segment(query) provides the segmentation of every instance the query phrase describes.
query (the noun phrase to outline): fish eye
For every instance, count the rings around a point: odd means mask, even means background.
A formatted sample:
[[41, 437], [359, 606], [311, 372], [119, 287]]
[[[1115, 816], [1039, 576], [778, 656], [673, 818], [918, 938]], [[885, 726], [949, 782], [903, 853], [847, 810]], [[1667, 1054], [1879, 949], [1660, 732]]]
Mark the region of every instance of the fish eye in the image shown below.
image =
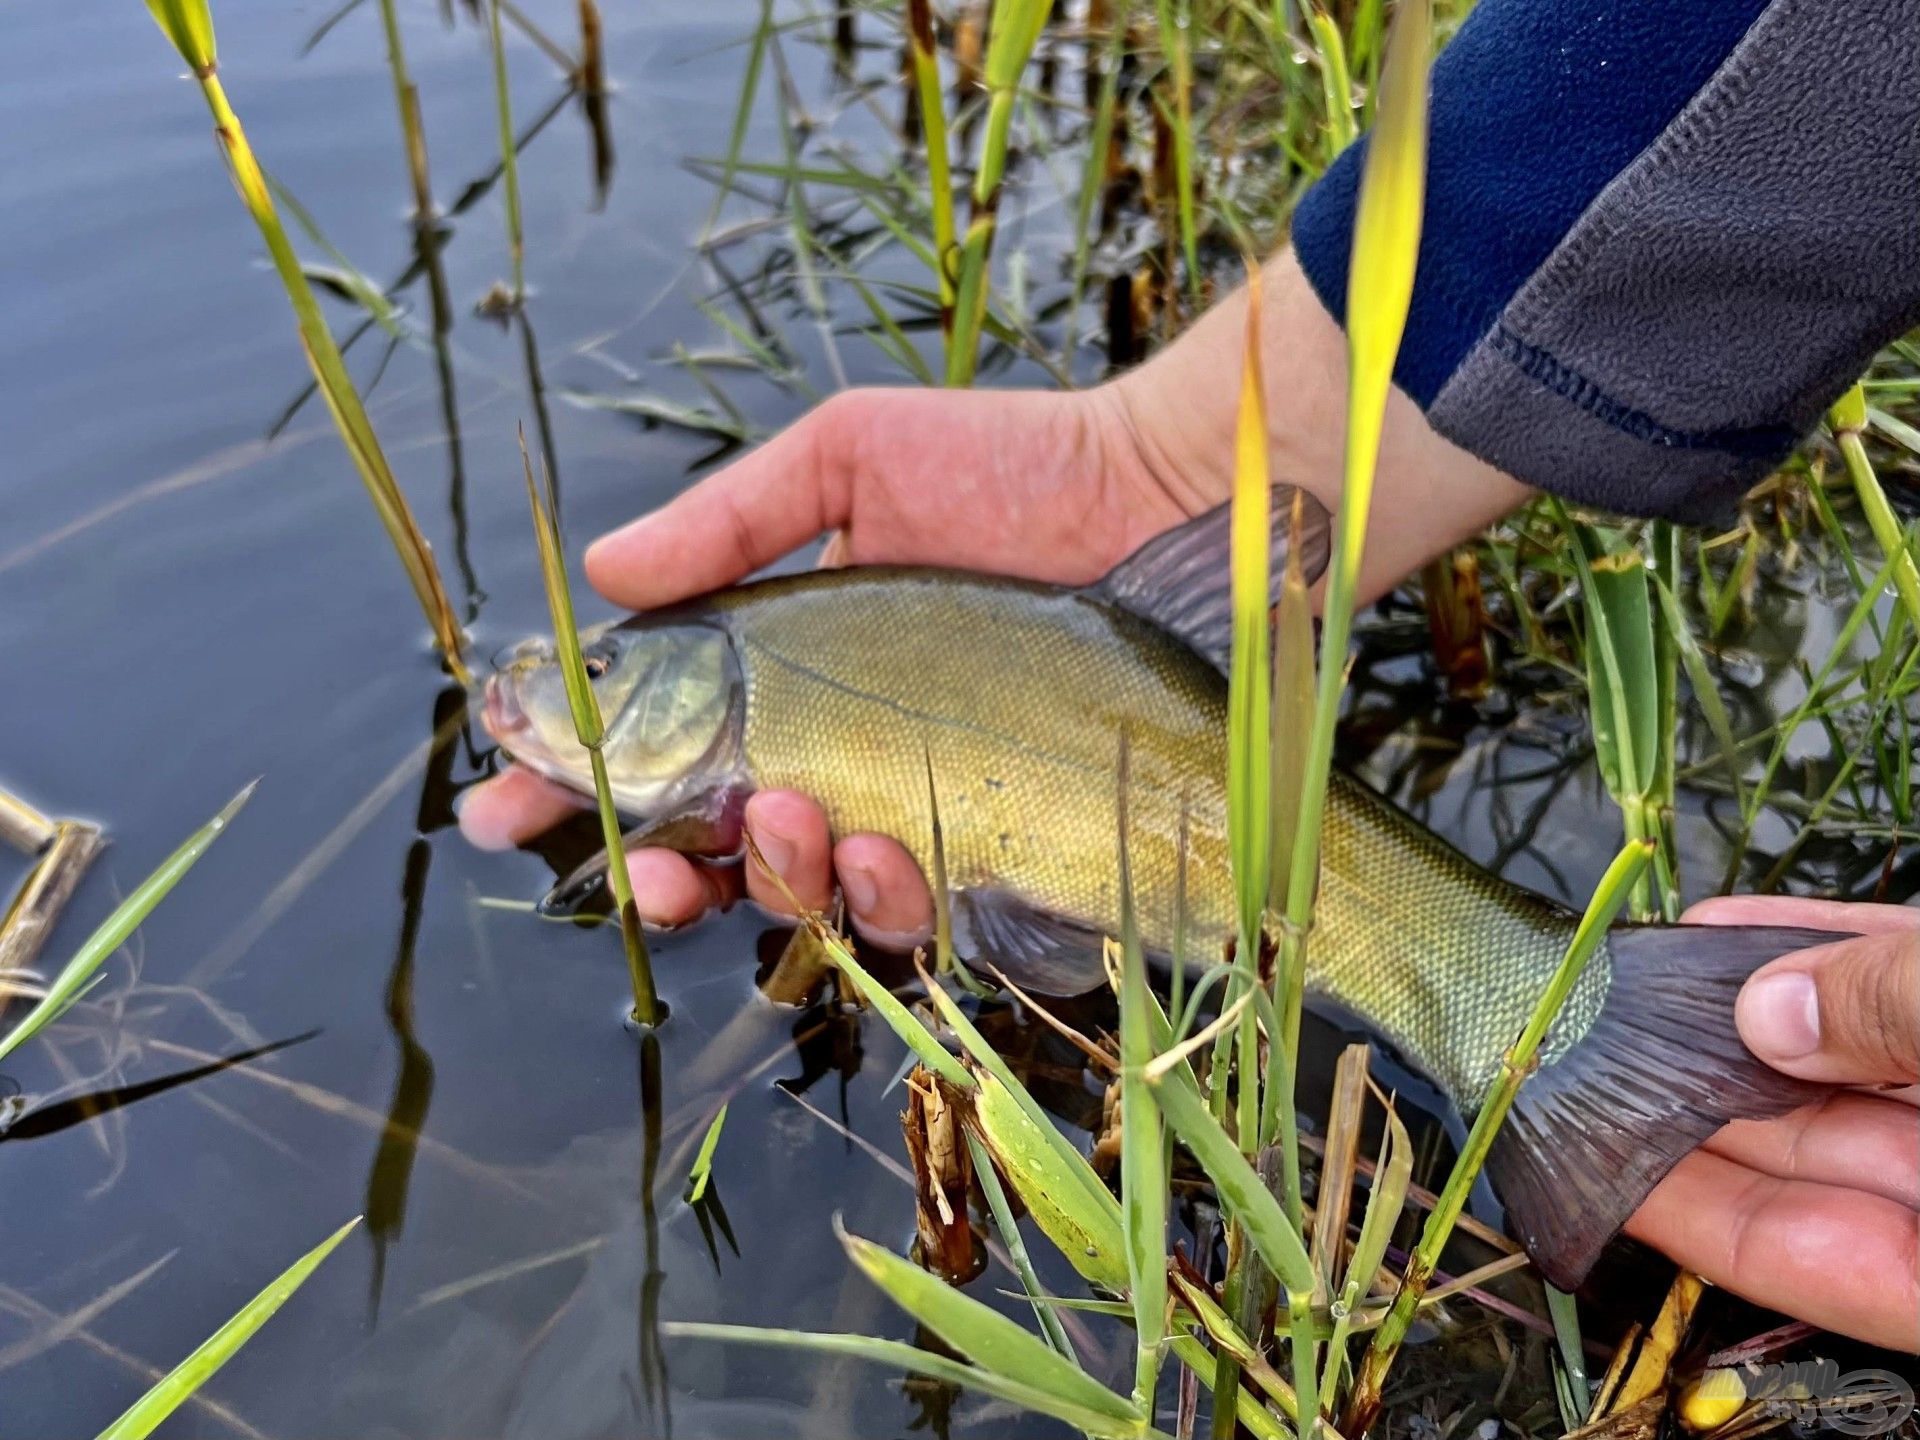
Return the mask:
[[583, 657], [584, 668], [590, 680], [597, 680], [603, 677], [611, 667], [610, 662], [603, 654], [588, 654]]

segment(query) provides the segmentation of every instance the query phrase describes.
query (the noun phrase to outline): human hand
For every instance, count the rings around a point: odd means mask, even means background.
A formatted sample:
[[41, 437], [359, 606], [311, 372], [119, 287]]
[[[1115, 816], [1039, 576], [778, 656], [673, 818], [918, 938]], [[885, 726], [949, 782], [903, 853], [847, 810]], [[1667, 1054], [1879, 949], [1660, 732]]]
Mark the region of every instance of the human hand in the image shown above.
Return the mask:
[[1920, 1352], [1920, 1089], [1920, 926], [1920, 909], [1770, 897], [1726, 897], [1698, 905], [1683, 918], [1692, 923], [1809, 927], [1859, 936], [1776, 959], [1749, 979], [1736, 1005], [1736, 1019], [1747, 1047], [1777, 1070], [1805, 1079], [1859, 1087], [1907, 1087], [1844, 1090], [1774, 1121], [1734, 1121], [1671, 1171], [1628, 1225], [1628, 1232], [1730, 1291], [1825, 1328], [1892, 1348]]
[[[942, 565], [1064, 583], [1090, 583], [1151, 537], [1222, 502], [1232, 483], [1248, 292], [1234, 291], [1149, 363], [1096, 390], [1068, 393], [866, 389], [837, 395], [761, 448], [587, 550], [587, 577], [609, 600], [635, 608], [659, 607], [732, 583], [831, 530], [823, 563]], [[1396, 391], [1389, 402], [1359, 595], [1363, 603], [1525, 499], [1525, 488], [1437, 435], [1411, 400]], [[1261, 320], [1270, 474], [1337, 508], [1344, 437], [1345, 337], [1314, 295], [1291, 254], [1283, 253], [1266, 266]], [[803, 906], [825, 909], [837, 874], [855, 928], [882, 946], [909, 948], [928, 936], [933, 908], [926, 882], [900, 844], [878, 835], [830, 836], [821, 807], [793, 791], [762, 791], [748, 801], [745, 820], [758, 848]], [[777, 886], [754, 868], [713, 868], [652, 848], [628, 857], [638, 908], [653, 923], [685, 923], [741, 890], [775, 911], [789, 910]], [[522, 769], [512, 768], [467, 794], [460, 820], [469, 839], [486, 849], [513, 846], [558, 823], [578, 802]]]
[[[1094, 580], [1146, 539], [1219, 502], [1225, 492], [1162, 483], [1140, 457], [1117, 390], [1072, 393], [867, 390], [837, 395], [752, 454], [696, 485], [658, 511], [604, 537], [586, 551], [587, 578], [611, 602], [638, 609], [658, 607], [735, 582], [824, 533], [833, 532], [825, 563], [947, 565], [1068, 583]], [[823, 810], [794, 791], [763, 791], [749, 798], [745, 820], [758, 849], [803, 906], [826, 910], [836, 873], [854, 926], [876, 944], [905, 949], [927, 938], [933, 916], [929, 888], [906, 850], [892, 838], [867, 833], [830, 838]], [[628, 856], [637, 906], [646, 920], [682, 924], [745, 890], [776, 912], [790, 909], [777, 885], [754, 867], [713, 867], [663, 849], [643, 849]], [[466, 795], [460, 822], [469, 839], [487, 849], [518, 844], [572, 814], [579, 802], [529, 771], [512, 767]]]

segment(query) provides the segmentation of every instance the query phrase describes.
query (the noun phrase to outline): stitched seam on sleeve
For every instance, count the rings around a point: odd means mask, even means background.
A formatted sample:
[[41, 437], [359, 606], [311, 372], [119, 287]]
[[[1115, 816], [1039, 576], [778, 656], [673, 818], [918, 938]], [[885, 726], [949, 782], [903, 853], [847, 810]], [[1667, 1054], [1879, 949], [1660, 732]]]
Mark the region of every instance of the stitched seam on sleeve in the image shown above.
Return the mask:
[[1786, 453], [1799, 439], [1793, 427], [1779, 424], [1688, 432], [1667, 426], [1610, 396], [1597, 384], [1544, 349], [1524, 341], [1502, 323], [1486, 339], [1498, 356], [1540, 386], [1613, 428], [1651, 447], [1695, 451], [1716, 451], [1747, 459], [1772, 460]]

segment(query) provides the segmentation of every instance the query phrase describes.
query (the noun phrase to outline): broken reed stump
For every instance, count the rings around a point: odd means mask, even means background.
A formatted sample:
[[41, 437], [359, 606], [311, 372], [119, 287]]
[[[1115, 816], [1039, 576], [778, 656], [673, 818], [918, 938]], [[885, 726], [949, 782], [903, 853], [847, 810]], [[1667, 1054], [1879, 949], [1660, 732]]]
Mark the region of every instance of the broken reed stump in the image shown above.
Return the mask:
[[0, 789], [0, 840], [30, 856], [38, 854], [53, 842], [57, 828], [55, 823], [18, 798]]
[[914, 1178], [917, 1240], [915, 1259], [934, 1274], [956, 1285], [972, 1279], [985, 1266], [986, 1254], [973, 1232], [969, 1209], [973, 1179], [971, 1157], [960, 1125], [964, 1101], [952, 1085], [918, 1065], [908, 1078], [908, 1107], [901, 1118]]
[[33, 966], [67, 903], [95, 856], [108, 843], [99, 827], [80, 821], [52, 821], [7, 792], [0, 790], [0, 840], [38, 859], [0, 919], [0, 1007], [19, 990], [18, 978]]

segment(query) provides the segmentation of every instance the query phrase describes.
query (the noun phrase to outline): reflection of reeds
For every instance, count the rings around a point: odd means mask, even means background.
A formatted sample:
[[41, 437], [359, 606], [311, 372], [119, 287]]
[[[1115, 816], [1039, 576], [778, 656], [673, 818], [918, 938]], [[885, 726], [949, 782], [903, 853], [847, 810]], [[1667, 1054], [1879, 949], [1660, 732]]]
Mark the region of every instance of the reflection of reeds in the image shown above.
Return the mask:
[[581, 33], [580, 54], [575, 79], [589, 135], [596, 210], [603, 205], [610, 186], [615, 163], [608, 109], [608, 92], [605, 71], [603, 23], [596, 0], [579, 0], [579, 17]]
[[295, 313], [302, 348], [343, 441], [394, 547], [449, 667], [463, 683], [468, 677], [463, 656], [463, 635], [447, 598], [434, 557], [394, 476], [276, 210], [268, 185], [218, 76], [213, 22], [206, 0], [148, 0], [156, 20], [194, 74], [213, 117], [216, 137], [239, 196], [257, 225]]

